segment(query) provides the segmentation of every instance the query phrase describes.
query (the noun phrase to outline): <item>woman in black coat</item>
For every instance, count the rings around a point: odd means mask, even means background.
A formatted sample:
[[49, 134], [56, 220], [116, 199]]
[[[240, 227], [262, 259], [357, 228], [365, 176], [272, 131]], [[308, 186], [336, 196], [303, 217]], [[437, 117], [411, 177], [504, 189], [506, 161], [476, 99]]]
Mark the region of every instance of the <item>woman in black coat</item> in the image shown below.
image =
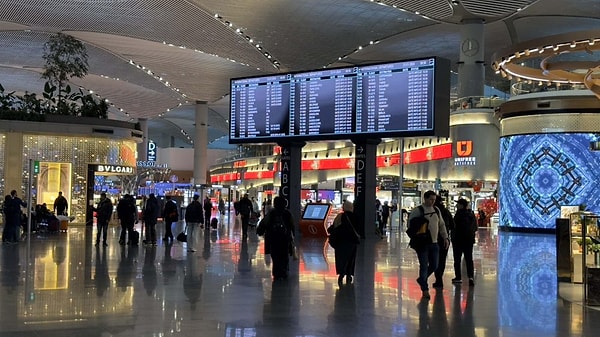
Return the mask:
[[331, 237], [333, 235], [336, 241], [335, 248], [335, 258], [336, 274], [338, 274], [338, 284], [342, 286], [344, 275], [346, 278], [346, 283], [350, 284], [353, 280], [357, 250], [357, 246], [360, 242], [360, 238], [356, 230], [355, 218], [353, 211], [353, 203], [348, 201], [344, 201], [342, 208], [344, 212], [337, 215], [332, 225], [327, 230]]
[[292, 215], [286, 208], [286, 202], [285, 198], [279, 196], [274, 199], [274, 207], [260, 223], [257, 229], [257, 234], [265, 237], [265, 254], [270, 254], [272, 262], [272, 274], [275, 280], [287, 278], [289, 269], [289, 258], [294, 236], [294, 223]]

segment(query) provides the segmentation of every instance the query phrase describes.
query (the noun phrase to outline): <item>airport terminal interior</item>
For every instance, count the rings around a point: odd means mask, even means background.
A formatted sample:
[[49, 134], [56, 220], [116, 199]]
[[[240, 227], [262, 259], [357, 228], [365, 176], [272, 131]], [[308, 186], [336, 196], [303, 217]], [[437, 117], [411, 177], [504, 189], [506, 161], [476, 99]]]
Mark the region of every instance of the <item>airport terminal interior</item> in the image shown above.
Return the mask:
[[[187, 252], [187, 243], [166, 244], [160, 240], [157, 246], [122, 246], [118, 244], [118, 226], [109, 227], [109, 243], [107, 247], [94, 247], [95, 229], [91, 227], [73, 227], [66, 233], [34, 233], [30, 239], [14, 245], [5, 244], [0, 247], [1, 294], [0, 309], [0, 337], [66, 336], [214, 336], [237, 337], [262, 336], [316, 337], [339, 336], [471, 336], [486, 337], [553, 336], [560, 337], [596, 335], [600, 325], [600, 310], [583, 305], [581, 289], [565, 283], [557, 286], [555, 238], [547, 235], [498, 232], [483, 228], [478, 231], [474, 252], [475, 287], [467, 284], [451, 284], [454, 277], [452, 254], [448, 258], [442, 289], [431, 289], [431, 299], [423, 299], [416, 281], [418, 263], [415, 252], [407, 246], [408, 239], [396, 221], [384, 239], [371, 238], [360, 242], [353, 284], [338, 285], [333, 252], [324, 238], [303, 238], [298, 245], [298, 260], [292, 261], [288, 280], [272, 281], [269, 255], [264, 254], [264, 240], [251, 231], [248, 241], [241, 240], [239, 218], [224, 216], [218, 229], [196, 229], [193, 243], [197, 252]], [[184, 224], [180, 222], [173, 232], [181, 231]], [[159, 237], [164, 229], [159, 222]]]
[[[0, 193], [16, 189], [24, 199], [35, 162], [67, 163], [70, 201], [79, 218], [64, 231], [34, 231], [17, 243], [5, 242], [0, 247], [0, 337], [166, 337], [170, 336], [247, 337], [369, 337], [382, 336], [572, 337], [597, 336], [600, 328], [600, 216], [578, 213], [586, 205], [600, 214], [597, 168], [600, 164], [598, 124], [600, 28], [600, 1], [596, 0], [135, 0], [106, 1], [50, 0], [1, 0], [0, 5], [0, 103], [11, 107], [13, 95], [28, 95], [29, 103], [44, 92], [44, 47], [51, 35], [61, 32], [83, 42], [90, 60], [87, 76], [69, 78], [68, 85], [107, 103], [109, 121], [122, 124], [113, 128], [94, 123], [50, 129], [41, 122], [3, 119], [0, 125]], [[418, 203], [418, 185], [442, 191], [442, 185], [484, 192], [494, 204], [493, 216], [506, 231], [490, 224], [479, 228], [474, 249], [475, 281], [452, 284], [454, 260], [450, 252], [441, 288], [431, 288], [431, 298], [424, 297], [417, 283], [418, 261], [396, 211], [383, 236], [366, 224], [366, 234], [359, 244], [354, 281], [337, 283], [334, 252], [324, 236], [298, 236], [297, 259], [292, 259], [288, 278], [273, 280], [271, 255], [265, 254], [264, 239], [253, 232], [244, 240], [239, 217], [233, 212], [212, 215], [220, 219], [217, 228], [196, 229], [191, 243], [157, 241], [157, 245], [120, 245], [118, 224], [110, 224], [108, 246], [94, 246], [97, 229], [92, 219], [94, 184], [85, 185], [84, 173], [93, 173], [93, 165], [135, 169], [135, 163], [147, 163], [148, 150], [194, 150], [192, 167], [176, 169], [196, 178], [196, 187], [211, 183], [210, 169], [220, 165], [218, 175], [240, 192], [245, 188], [262, 188], [257, 180], [241, 182], [246, 172], [262, 178], [258, 166], [269, 172], [269, 193], [279, 195], [274, 151], [252, 158], [254, 130], [238, 145], [230, 143], [230, 133], [247, 120], [230, 124], [232, 82], [252, 78], [278, 76], [318, 72], [322, 69], [368, 69], [370, 65], [435, 60], [450, 67], [448, 77], [435, 75], [451, 86], [425, 103], [429, 117], [441, 115], [433, 105], [444, 106], [444, 134], [423, 134], [425, 138], [391, 136], [381, 144], [382, 153], [371, 152], [380, 139], [368, 139], [370, 159], [383, 161], [379, 170], [399, 179], [389, 183], [401, 191], [408, 174]], [[353, 144], [348, 144], [349, 157], [340, 157], [342, 150], [328, 141], [306, 145], [314, 159], [309, 168], [293, 167], [319, 176], [300, 190], [343, 179], [319, 174], [318, 161], [328, 162], [335, 153], [355, 179]], [[563, 205], [582, 217], [558, 227]], [[404, 145], [424, 160], [400, 165]], [[598, 242], [586, 247], [586, 231], [591, 228]], [[271, 134], [263, 134], [261, 147], [272, 149]], [[84, 138], [85, 146], [69, 145], [75, 135]], [[183, 220], [172, 227], [175, 235], [185, 230]], [[164, 237], [164, 222], [158, 221], [158, 237]], [[278, 91], [268, 101], [285, 102]], [[300, 147], [295, 142], [294, 159], [300, 161]], [[159, 181], [175, 184], [177, 175]], [[285, 126], [286, 120], [264, 126]], [[356, 127], [347, 117], [341, 124]], [[171, 165], [184, 161], [173, 155]], [[291, 134], [274, 133], [284, 140]], [[144, 235], [141, 221], [135, 228]]]

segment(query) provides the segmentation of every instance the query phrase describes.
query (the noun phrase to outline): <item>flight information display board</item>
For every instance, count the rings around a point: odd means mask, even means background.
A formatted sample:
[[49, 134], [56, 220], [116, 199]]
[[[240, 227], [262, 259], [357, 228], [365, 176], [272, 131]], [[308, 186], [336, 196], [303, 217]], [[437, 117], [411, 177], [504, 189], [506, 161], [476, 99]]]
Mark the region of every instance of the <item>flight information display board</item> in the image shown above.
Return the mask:
[[253, 143], [256, 139], [285, 136], [289, 135], [289, 97], [290, 75], [284, 74], [233, 80], [231, 81], [230, 104], [230, 139], [248, 140]]
[[450, 74], [449, 61], [435, 57], [421, 59], [330, 69], [231, 80], [230, 143], [252, 143], [279, 142], [287, 140], [317, 141], [322, 140], [422, 136], [448, 136], [449, 128]]

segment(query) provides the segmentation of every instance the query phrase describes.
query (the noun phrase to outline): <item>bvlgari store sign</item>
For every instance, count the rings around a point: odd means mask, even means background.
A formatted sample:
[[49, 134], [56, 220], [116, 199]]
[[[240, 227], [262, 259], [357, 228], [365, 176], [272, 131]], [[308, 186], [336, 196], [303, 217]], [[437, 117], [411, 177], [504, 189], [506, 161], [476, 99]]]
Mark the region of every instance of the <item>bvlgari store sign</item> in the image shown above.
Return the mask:
[[98, 164], [100, 165], [96, 165], [94, 169], [96, 173], [101, 175], [106, 174], [123, 174], [121, 175], [134, 174], [135, 172], [135, 168], [133, 167], [117, 165], [112, 165]]

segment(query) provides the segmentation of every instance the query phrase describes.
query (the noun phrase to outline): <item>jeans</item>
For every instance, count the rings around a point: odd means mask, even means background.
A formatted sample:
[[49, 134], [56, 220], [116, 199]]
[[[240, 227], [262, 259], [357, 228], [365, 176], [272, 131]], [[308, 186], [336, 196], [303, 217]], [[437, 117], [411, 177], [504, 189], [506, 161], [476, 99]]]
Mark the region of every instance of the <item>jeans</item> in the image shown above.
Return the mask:
[[104, 219], [100, 218], [101, 219], [97, 219], [97, 232], [96, 243], [100, 243], [99, 242], [102, 235], [103, 242], [106, 243], [107, 239], [107, 233], [109, 221], [108, 219]]
[[438, 264], [439, 254], [439, 247], [437, 242], [426, 245], [417, 251], [417, 254], [419, 262], [419, 276], [416, 282], [420, 285], [422, 292], [429, 289], [427, 280], [430, 275], [434, 273], [437, 268]]
[[187, 246], [188, 250], [191, 249], [193, 249], [194, 243], [194, 230], [198, 225], [199, 227], [199, 223], [193, 222], [188, 222], [186, 225], [187, 242]]

